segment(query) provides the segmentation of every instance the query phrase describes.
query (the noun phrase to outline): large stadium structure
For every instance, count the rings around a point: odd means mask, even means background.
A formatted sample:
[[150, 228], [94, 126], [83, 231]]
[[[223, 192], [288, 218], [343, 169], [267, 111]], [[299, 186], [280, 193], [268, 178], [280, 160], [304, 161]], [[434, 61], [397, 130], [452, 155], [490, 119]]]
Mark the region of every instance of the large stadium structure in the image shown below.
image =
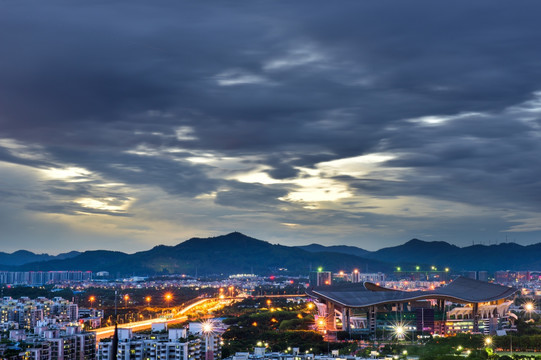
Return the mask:
[[389, 328], [391, 323], [409, 323], [408, 330], [415, 332], [424, 332], [445, 335], [460, 332], [466, 332], [491, 334], [506, 324], [508, 316], [508, 310], [514, 296], [518, 290], [514, 288], [463, 277], [459, 277], [447, 285], [432, 290], [420, 291], [403, 291], [385, 288], [369, 282], [362, 283], [321, 286], [307, 289], [307, 294], [314, 300], [318, 307], [317, 327], [328, 335], [340, 330], [349, 332], [358, 331], [367, 333], [375, 337], [379, 326], [384, 330]]

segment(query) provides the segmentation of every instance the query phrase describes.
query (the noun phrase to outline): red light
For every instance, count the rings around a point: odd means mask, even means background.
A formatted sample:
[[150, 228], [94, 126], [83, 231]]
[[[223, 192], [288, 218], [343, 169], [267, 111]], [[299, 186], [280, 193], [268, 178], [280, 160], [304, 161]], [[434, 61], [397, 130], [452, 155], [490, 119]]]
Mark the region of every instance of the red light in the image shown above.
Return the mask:
[[292, 280], [290, 280], [290, 284], [294, 284], [294, 281]]
[[272, 275], [268, 278], [271, 280], [275, 280], [275, 276], [273, 275]]

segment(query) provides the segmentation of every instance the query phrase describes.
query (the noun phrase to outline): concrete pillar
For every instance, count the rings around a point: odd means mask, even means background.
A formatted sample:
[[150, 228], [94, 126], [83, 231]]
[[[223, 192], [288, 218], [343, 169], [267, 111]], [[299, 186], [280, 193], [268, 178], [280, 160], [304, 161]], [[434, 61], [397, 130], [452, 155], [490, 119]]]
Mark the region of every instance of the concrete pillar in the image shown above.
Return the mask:
[[438, 301], [438, 307], [439, 311], [443, 312], [444, 311], [445, 301], [446, 300], [441, 299], [439, 300]]
[[473, 331], [474, 333], [478, 333], [479, 331], [479, 320], [478, 303], [474, 303], [473, 306], [472, 316], [473, 320]]
[[334, 303], [330, 302], [327, 302], [327, 316], [326, 321], [327, 319], [327, 325], [326, 327], [328, 331], [336, 331], [335, 311], [335, 307]]
[[348, 332], [349, 333], [351, 333], [351, 323], [350, 319], [351, 313], [350, 315], [351, 309], [349, 308], [344, 308], [346, 324], [346, 326], [344, 330]]
[[369, 328], [370, 336], [375, 338], [376, 334], [376, 317], [377, 313], [376, 308], [375, 306], [370, 306], [367, 313], [367, 319]]

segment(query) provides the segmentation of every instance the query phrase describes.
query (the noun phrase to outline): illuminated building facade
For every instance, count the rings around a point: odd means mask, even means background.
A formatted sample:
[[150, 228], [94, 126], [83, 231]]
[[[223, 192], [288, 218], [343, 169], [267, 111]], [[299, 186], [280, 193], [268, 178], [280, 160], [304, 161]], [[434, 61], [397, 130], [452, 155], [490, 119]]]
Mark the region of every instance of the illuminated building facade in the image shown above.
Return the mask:
[[[415, 333], [450, 335], [459, 332], [484, 333], [491, 334], [506, 323], [508, 310], [510, 303], [506, 299], [513, 297], [518, 290], [514, 288], [480, 281], [463, 277], [459, 277], [448, 285], [424, 291], [403, 291], [385, 288], [372, 283], [347, 284], [309, 288], [306, 292], [318, 305], [318, 316], [316, 322], [318, 329], [329, 335], [340, 331], [362, 331], [372, 338], [381, 337], [383, 333], [398, 329]], [[463, 304], [462, 310], [456, 310], [456, 304]]]

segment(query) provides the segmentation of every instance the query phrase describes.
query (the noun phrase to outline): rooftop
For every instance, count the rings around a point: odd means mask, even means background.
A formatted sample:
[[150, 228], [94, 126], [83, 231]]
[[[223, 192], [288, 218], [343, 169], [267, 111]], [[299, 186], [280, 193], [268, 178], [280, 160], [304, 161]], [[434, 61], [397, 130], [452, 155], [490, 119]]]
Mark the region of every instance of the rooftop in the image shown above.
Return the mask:
[[359, 308], [388, 303], [405, 302], [417, 300], [432, 299], [443, 299], [453, 301], [459, 303], [477, 303], [493, 301], [507, 298], [513, 295], [519, 290], [515, 288], [462, 277], [459, 277], [447, 285], [434, 290], [422, 291], [403, 291], [384, 288], [371, 283], [364, 283], [314, 287], [307, 290], [308, 295], [325, 299], [340, 305], [353, 308]]

